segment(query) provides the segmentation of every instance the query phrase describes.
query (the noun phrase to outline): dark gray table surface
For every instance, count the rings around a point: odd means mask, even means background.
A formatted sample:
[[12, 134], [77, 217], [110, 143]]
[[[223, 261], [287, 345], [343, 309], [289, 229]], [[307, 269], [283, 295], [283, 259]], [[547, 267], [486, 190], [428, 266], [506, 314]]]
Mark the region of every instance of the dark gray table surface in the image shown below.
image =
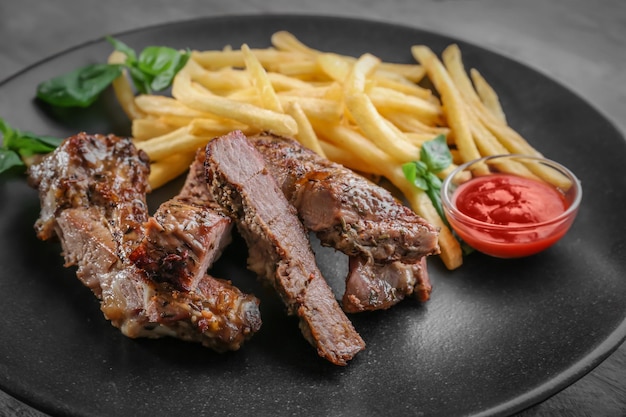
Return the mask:
[[[616, 125], [622, 132], [626, 132], [626, 2], [622, 0], [555, 0], [550, 2], [539, 0], [468, 0], [464, 1], [424, 0], [315, 0], [302, 4], [287, 0], [216, 0], [206, 1], [184, 0], [109, 0], [105, 1], [79, 0], [40, 1], [36, 0], [0, 0], [0, 81], [48, 56], [73, 46], [105, 35], [156, 24], [206, 16], [242, 14], [285, 13], [338, 15], [367, 18], [407, 25], [444, 34], [473, 43], [517, 60], [555, 79], [584, 98]], [[519, 414], [524, 417], [547, 416], [626, 416], [626, 345], [622, 345], [606, 360], [590, 373], [569, 387], [545, 401]], [[37, 411], [0, 391], [0, 416], [44, 416]]]

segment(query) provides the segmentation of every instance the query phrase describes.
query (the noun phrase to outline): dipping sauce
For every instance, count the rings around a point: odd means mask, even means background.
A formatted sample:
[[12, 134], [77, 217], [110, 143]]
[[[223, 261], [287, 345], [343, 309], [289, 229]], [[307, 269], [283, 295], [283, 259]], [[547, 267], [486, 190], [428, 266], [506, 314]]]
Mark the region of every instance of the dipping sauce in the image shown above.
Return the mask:
[[531, 179], [507, 174], [498, 173], [476, 177], [460, 185], [455, 191], [452, 197], [453, 203], [459, 212], [469, 217], [469, 221], [459, 222], [455, 219], [449, 219], [453, 227], [462, 239], [475, 249], [493, 256], [506, 258], [526, 256], [540, 251], [552, 245], [565, 234], [569, 226], [561, 221], [552, 222], [564, 213], [569, 208], [565, 196], [559, 190], [546, 183]]
[[487, 156], [465, 163], [455, 168], [442, 182], [441, 196], [443, 209], [450, 226], [463, 241], [478, 251], [491, 256], [502, 258], [514, 258], [532, 255], [550, 247], [565, 235], [576, 218], [582, 197], [581, 183], [571, 171], [557, 162], [538, 156], [504, 154]]
[[547, 184], [531, 179], [505, 174], [492, 174], [474, 178], [458, 187], [453, 197], [458, 210], [474, 219], [491, 224], [502, 225], [525, 225], [544, 222], [555, 218], [566, 210], [567, 206], [563, 194]]

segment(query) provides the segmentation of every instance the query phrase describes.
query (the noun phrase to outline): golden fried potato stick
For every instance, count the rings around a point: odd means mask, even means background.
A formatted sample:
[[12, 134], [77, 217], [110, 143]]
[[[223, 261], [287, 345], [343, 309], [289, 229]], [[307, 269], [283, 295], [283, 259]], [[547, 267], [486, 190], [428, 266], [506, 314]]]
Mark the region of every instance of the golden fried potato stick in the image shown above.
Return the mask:
[[254, 130], [246, 125], [230, 119], [216, 119], [212, 118], [208, 119], [204, 118], [195, 118], [189, 122], [188, 126], [190, 134], [197, 136], [223, 135], [234, 130], [239, 130], [246, 134], [254, 133]]
[[276, 94], [280, 96], [298, 97], [317, 98], [325, 98], [337, 100], [342, 99], [341, 85], [338, 83], [333, 81], [333, 82], [324, 83], [312, 85], [310, 83], [304, 82], [307, 87], [299, 88], [284, 89]]
[[373, 76], [374, 86], [382, 87], [404, 94], [427, 100], [434, 104], [439, 104], [437, 99], [433, 94], [431, 90], [426, 88], [421, 87], [417, 84], [401, 76], [393, 76], [396, 74], [390, 73], [386, 74], [387, 76], [380, 76], [380, 72], [378, 72]]
[[298, 124], [298, 133], [295, 138], [299, 142], [305, 147], [312, 150], [322, 157], [326, 157], [316, 133], [313, 128], [309, 119], [301, 107], [299, 102], [294, 100], [295, 101], [288, 102], [285, 107], [287, 114], [291, 115]]
[[131, 131], [132, 137], [135, 142], [149, 139], [157, 136], [161, 136], [176, 130], [177, 127], [166, 123], [157, 118], [140, 118], [132, 120]]
[[389, 88], [374, 86], [368, 89], [367, 94], [379, 111], [387, 110], [391, 110], [396, 112], [409, 114], [416, 119], [428, 125], [441, 125], [443, 122], [443, 113], [441, 107], [427, 100], [402, 93]]
[[180, 153], [175, 153], [160, 161], [151, 163], [150, 167], [149, 184], [152, 190], [156, 189], [173, 180], [188, 170], [195, 157], [196, 152], [178, 152]]
[[354, 157], [355, 161], [352, 161], [348, 158], [342, 158], [342, 162], [332, 159], [349, 168], [357, 170], [363, 173], [382, 175], [384, 171], [383, 165], [394, 165], [398, 162], [384, 151], [379, 148], [354, 127], [328, 123], [323, 123], [319, 121], [313, 121], [314, 127], [327, 142], [339, 149], [343, 149], [346, 155]]
[[[207, 51], [192, 51], [191, 59], [206, 69], [211, 70], [215, 70], [225, 68], [243, 68], [245, 64], [243, 53], [241, 50], [209, 50]], [[252, 50], [257, 58], [268, 71], [275, 71], [281, 64], [305, 60], [310, 57], [302, 53], [298, 53], [281, 51], [271, 48], [253, 48]]]
[[445, 110], [447, 122], [454, 136], [456, 145], [463, 161], [469, 161], [480, 158], [481, 156], [472, 137], [470, 122], [467, 114], [468, 110], [459, 91], [441, 62], [431, 49], [426, 46], [420, 45], [415, 45], [411, 49], [414, 58], [424, 66], [428, 76], [441, 96], [442, 104]]
[[295, 36], [291, 32], [285, 31], [276, 31], [271, 37], [271, 42], [274, 47], [279, 50], [283, 51], [301, 53], [307, 55], [316, 55], [322, 52], [311, 48], [303, 43]]
[[184, 154], [196, 151], [199, 148], [207, 143], [217, 135], [209, 134], [205, 136], [196, 136], [189, 133], [189, 126], [185, 126], [174, 131], [161, 136], [142, 141], [136, 143], [136, 146], [146, 152], [152, 162], [155, 162], [163, 160], [170, 156], [180, 153]]
[[[517, 132], [490, 111], [479, 98], [465, 69], [462, 61], [461, 52], [458, 45], [452, 44], [446, 48], [442, 54], [443, 61], [453, 81], [460, 91], [462, 96], [467, 102], [470, 113], [474, 113], [476, 117], [472, 124], [478, 148], [483, 147], [483, 155], [489, 155], [507, 153], [512, 153], [536, 156], [543, 156], [535, 149]], [[526, 164], [532, 172], [546, 181], [562, 189], [568, 189], [571, 185], [570, 181], [564, 176], [551, 169], [539, 164]], [[532, 175], [523, 167], [515, 166], [506, 168], [507, 171], [526, 173], [527, 177]], [[496, 144], [493, 138], [497, 139], [504, 147]], [[481, 122], [487, 129], [482, 129]]]
[[262, 106], [266, 109], [283, 114], [283, 109], [281, 104], [263, 66], [248, 46], [246, 43], [241, 48], [244, 58], [245, 66], [251, 77], [253, 86], [255, 87], [260, 97]]
[[[145, 115], [135, 104], [135, 95], [127, 74], [125, 69], [122, 74], [112, 82], [114, 93], [120, 105], [127, 116], [131, 120], [137, 119], [145, 117]], [[110, 64], [123, 64], [127, 58], [125, 54], [119, 51], [115, 51], [110, 54], [107, 62]]]
[[189, 107], [205, 112], [212, 113], [218, 116], [232, 119], [253, 127], [280, 135], [294, 137], [297, 133], [297, 125], [294, 119], [290, 116], [246, 103], [238, 102], [234, 100], [212, 94], [207, 91], [200, 92], [193, 87], [191, 74], [194, 66], [188, 64], [193, 62], [189, 61], [187, 65], [178, 73], [173, 82], [172, 95]]
[[191, 118], [201, 117], [206, 118], [214, 117], [212, 114], [196, 110], [184, 105], [184, 104], [174, 98], [160, 95], [156, 95], [140, 94], [135, 97], [135, 104], [145, 114], [149, 115], [164, 116], [162, 115], [181, 116]]
[[236, 69], [228, 67], [212, 70], [205, 69], [197, 62], [194, 66], [194, 81], [218, 95], [225, 95], [232, 91], [252, 87], [252, 83], [249, 74], [242, 69]]
[[382, 116], [394, 124], [397, 128], [406, 133], [419, 133], [430, 134], [432, 139], [441, 134], [447, 137], [450, 133], [450, 129], [448, 127], [440, 126], [433, 126], [422, 122], [408, 113], [401, 113], [385, 109], [378, 109]]
[[341, 55], [333, 53], [324, 53], [317, 56], [317, 66], [329, 77], [335, 81], [343, 84], [350, 72], [354, 64], [350, 62]]
[[507, 123], [506, 116], [501, 105], [499, 98], [496, 92], [480, 73], [477, 69], [471, 68], [470, 71], [470, 76], [477, 94], [484, 106], [496, 117], [504, 123]]
[[479, 121], [484, 124], [503, 145], [511, 153], [519, 153], [538, 156], [541, 156], [540, 153], [530, 146], [524, 138], [512, 129], [505, 123], [486, 108], [478, 96], [474, 89], [470, 79], [465, 70], [458, 45], [452, 44], [445, 49], [442, 54], [442, 58], [450, 77], [460, 92], [462, 97], [467, 103], [467, 107], [476, 114]]
[[299, 105], [308, 118], [313, 119], [319, 119], [337, 123], [339, 123], [344, 111], [344, 107], [343, 103], [335, 100], [321, 98], [305, 97], [299, 97], [297, 98], [293, 96], [281, 95], [279, 98], [281, 102], [285, 105], [293, 101], [298, 101]]
[[267, 76], [269, 79], [275, 91], [278, 93], [285, 91], [295, 90], [296, 91], [312, 89], [313, 88], [310, 83], [281, 73], [275, 72], [267, 72]]
[[396, 128], [379, 114], [371, 99], [365, 94], [367, 77], [381, 61], [372, 55], [364, 53], [353, 66], [345, 82], [344, 89], [344, 98], [347, 109], [356, 123], [368, 139], [384, 150], [399, 162], [406, 162], [419, 159], [419, 149], [405, 138], [400, 130]]
[[[300, 53], [307, 56], [320, 58], [318, 56], [327, 53], [307, 46], [291, 33], [286, 31], [278, 31], [273, 34], [271, 38], [272, 45], [277, 49], [281, 51], [295, 53]], [[391, 74], [401, 76], [407, 80], [417, 84], [425, 75], [425, 70], [421, 66], [413, 64], [405, 64], [385, 62], [381, 62], [379, 72], [383, 73], [387, 73], [387, 79]], [[332, 54], [349, 64], [354, 64], [356, 58], [344, 55]]]

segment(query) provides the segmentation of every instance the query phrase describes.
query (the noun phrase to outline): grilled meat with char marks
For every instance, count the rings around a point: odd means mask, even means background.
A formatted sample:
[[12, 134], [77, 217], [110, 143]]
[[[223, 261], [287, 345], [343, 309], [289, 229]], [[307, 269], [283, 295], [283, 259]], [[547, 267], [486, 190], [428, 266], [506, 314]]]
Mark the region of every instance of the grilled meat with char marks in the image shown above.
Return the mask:
[[394, 199], [389, 192], [346, 168], [321, 157], [292, 140], [269, 134], [263, 134], [249, 138], [265, 159], [268, 167], [276, 178], [288, 200], [295, 206], [305, 226], [316, 233], [322, 243], [346, 253], [349, 257], [349, 271], [342, 303], [344, 310], [354, 312], [389, 308], [412, 293], [419, 301], [427, 301], [432, 290], [426, 267], [425, 256], [438, 253], [438, 231], [430, 224]]
[[293, 140], [266, 134], [249, 138], [263, 155], [287, 198], [295, 206], [306, 227], [317, 234], [322, 242], [349, 255], [370, 257], [377, 262], [402, 261], [406, 263], [416, 262], [424, 256], [438, 253], [438, 231], [429, 223], [396, 200], [388, 191], [346, 168], [321, 157]]
[[191, 166], [184, 185], [178, 195], [160, 205], [156, 212], [145, 224], [145, 236], [130, 255], [130, 260], [155, 280], [169, 282], [179, 290], [188, 291], [194, 290], [209, 268], [231, 241], [232, 220], [224, 214], [218, 204], [213, 201], [207, 189], [204, 168], [205, 151], [201, 149]]
[[344, 365], [364, 348], [365, 344], [339, 306], [331, 290], [318, 269], [304, 228], [298, 219], [294, 207], [289, 204], [274, 178], [269, 172], [261, 155], [241, 132], [233, 132], [222, 137], [214, 139], [207, 145], [206, 168], [209, 189], [215, 199], [236, 222], [239, 231], [246, 241], [249, 249], [248, 267], [273, 285], [287, 307], [289, 313], [297, 315], [300, 319], [300, 328], [306, 339], [317, 348], [318, 354], [336, 365]]
[[345, 312], [352, 313], [375, 310], [386, 309], [396, 304], [407, 296], [412, 294], [420, 303], [429, 300], [432, 289], [429, 279], [425, 257], [416, 263], [411, 264], [403, 263], [399, 261], [383, 264], [374, 263], [371, 258], [349, 257], [349, 271], [346, 281], [346, 288], [342, 300], [342, 306]]
[[35, 226], [39, 238], [43, 240], [59, 237], [67, 266], [77, 265], [77, 276], [101, 301], [101, 309], [106, 317], [128, 337], [154, 337], [171, 336], [185, 340], [199, 342], [218, 351], [238, 349], [260, 326], [258, 300], [252, 296], [244, 294], [228, 282], [205, 275], [198, 281], [196, 291], [179, 291], [166, 282], [159, 283], [148, 278], [143, 271], [130, 262], [129, 255], [143, 236], [143, 224], [148, 218], [145, 197], [149, 168], [147, 156], [135, 148], [130, 140], [112, 135], [89, 135], [82, 133], [65, 140], [60, 147], [29, 170], [29, 183], [38, 189], [41, 203], [41, 212]]

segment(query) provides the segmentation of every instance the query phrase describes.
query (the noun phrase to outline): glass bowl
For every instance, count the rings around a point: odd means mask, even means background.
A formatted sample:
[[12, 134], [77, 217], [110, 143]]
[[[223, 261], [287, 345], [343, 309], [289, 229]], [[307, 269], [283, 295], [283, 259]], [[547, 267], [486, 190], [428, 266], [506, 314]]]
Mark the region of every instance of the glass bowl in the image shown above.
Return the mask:
[[508, 154], [484, 157], [461, 165], [451, 172], [443, 182], [441, 194], [444, 212], [451, 227], [464, 242], [478, 251], [498, 258], [513, 258], [529, 256], [544, 250], [556, 243], [566, 234], [576, 217], [582, 197], [581, 183], [570, 170], [558, 163], [541, 157]]

